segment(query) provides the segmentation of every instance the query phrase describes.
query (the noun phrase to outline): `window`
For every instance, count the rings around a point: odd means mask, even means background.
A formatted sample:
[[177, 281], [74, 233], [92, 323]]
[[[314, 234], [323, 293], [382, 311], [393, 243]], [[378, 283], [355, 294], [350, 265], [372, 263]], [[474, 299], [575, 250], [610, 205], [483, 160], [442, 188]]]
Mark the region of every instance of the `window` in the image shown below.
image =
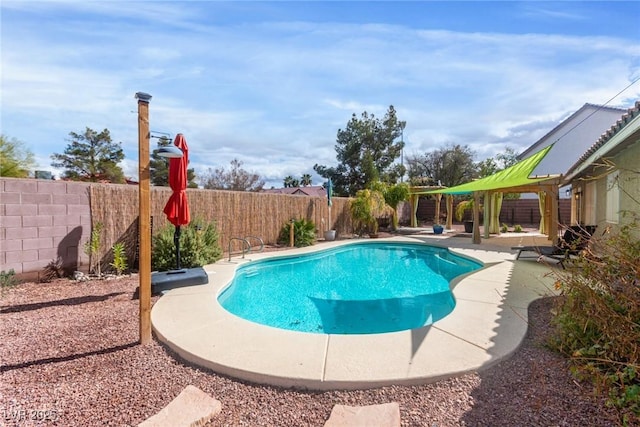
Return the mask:
[[617, 224], [619, 220], [619, 184], [618, 180], [619, 176], [619, 172], [615, 171], [607, 176], [606, 187], [606, 222], [613, 223]]

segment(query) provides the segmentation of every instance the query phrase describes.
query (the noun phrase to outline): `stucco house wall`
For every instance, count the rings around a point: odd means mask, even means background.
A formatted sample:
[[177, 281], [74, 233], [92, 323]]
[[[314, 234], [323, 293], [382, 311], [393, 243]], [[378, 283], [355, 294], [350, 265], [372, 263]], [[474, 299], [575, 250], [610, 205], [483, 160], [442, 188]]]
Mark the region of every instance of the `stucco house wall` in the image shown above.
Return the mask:
[[623, 211], [640, 213], [640, 139], [637, 139], [634, 145], [631, 146], [614, 158], [614, 162], [617, 166], [620, 173], [619, 181], [621, 189], [625, 190], [620, 192], [620, 210]]
[[[630, 222], [631, 218], [629, 214], [634, 212], [640, 215], [640, 142], [638, 142], [623, 151], [619, 154], [609, 159], [614, 166], [612, 170], [597, 179], [595, 192], [596, 198], [595, 209], [595, 220], [599, 228], [610, 226], [616, 228], [619, 226]], [[617, 184], [620, 189], [618, 196], [619, 203], [617, 204], [618, 220], [614, 221], [607, 217], [607, 199], [611, 191], [610, 182], [616, 178], [610, 178], [613, 173], [618, 173]], [[594, 172], [601, 170], [604, 174], [605, 167], [595, 168]]]

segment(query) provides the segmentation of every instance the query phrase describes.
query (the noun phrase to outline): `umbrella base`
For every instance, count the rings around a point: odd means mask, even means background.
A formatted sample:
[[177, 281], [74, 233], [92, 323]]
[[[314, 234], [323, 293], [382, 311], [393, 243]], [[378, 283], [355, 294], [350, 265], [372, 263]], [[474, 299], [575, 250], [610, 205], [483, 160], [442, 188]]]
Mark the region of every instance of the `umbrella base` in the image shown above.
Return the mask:
[[187, 286], [199, 285], [208, 283], [208, 276], [202, 267], [197, 267], [188, 269], [174, 270], [163, 272], [158, 272], [152, 273], [151, 278], [152, 292], [154, 295], [176, 288]]

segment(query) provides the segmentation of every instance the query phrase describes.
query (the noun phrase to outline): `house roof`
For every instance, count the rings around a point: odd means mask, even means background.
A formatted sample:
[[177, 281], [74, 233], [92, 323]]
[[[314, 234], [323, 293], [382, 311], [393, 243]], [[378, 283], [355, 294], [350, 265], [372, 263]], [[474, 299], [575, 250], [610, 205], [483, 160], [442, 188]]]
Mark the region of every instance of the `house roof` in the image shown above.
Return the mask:
[[567, 183], [580, 174], [597, 161], [606, 156], [612, 156], [631, 145], [640, 141], [640, 100], [635, 102], [635, 105], [627, 110], [609, 129], [605, 131], [595, 143], [585, 151], [573, 165], [568, 170], [564, 181]]
[[326, 197], [326, 189], [322, 186], [302, 186], [300, 187], [289, 187], [273, 189], [267, 189], [263, 191], [267, 193], [278, 194], [300, 195], [303, 196]]
[[619, 118], [626, 111], [622, 109], [609, 107], [587, 103], [565, 119], [519, 155], [517, 159], [524, 159], [554, 143], [554, 147], [546, 158], [539, 163], [532, 173], [536, 175], [563, 174], [591, 144], [595, 140]]
[[456, 186], [427, 192], [433, 194], [437, 193], [450, 194], [466, 194], [478, 191], [504, 190], [525, 187], [555, 178], [558, 176], [538, 176], [530, 177], [532, 172], [536, 167], [553, 147], [553, 144], [533, 155], [523, 160], [512, 166], [487, 177]]

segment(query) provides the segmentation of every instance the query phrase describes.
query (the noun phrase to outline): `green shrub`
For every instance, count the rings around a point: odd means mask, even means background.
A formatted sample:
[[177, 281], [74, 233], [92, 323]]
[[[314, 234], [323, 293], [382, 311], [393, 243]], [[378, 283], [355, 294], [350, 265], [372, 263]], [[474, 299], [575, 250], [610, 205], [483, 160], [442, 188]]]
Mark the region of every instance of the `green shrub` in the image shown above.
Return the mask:
[[[378, 190], [363, 189], [358, 191], [355, 198], [352, 199], [349, 207], [352, 218], [354, 229], [358, 235], [362, 235], [366, 233], [375, 234], [378, 232], [378, 219], [384, 212], [386, 204], [383, 194]], [[373, 187], [380, 187], [379, 183]]]
[[594, 242], [594, 249], [585, 251], [568, 269], [566, 273], [560, 273], [557, 284], [564, 294], [554, 322], [558, 328], [551, 342], [552, 347], [565, 354], [571, 359], [573, 372], [583, 378], [590, 379], [598, 389], [605, 389], [608, 397], [607, 403], [619, 409], [622, 425], [640, 425], [640, 262], [640, 243], [632, 232], [639, 226], [635, 223], [621, 227], [620, 231], [605, 240]]
[[514, 232], [520, 233], [523, 232], [523, 229], [521, 225], [516, 224], [515, 226], [514, 224]]
[[503, 233], [507, 233], [508, 231], [508, 227], [506, 223], [502, 223], [501, 227], [500, 228], [500, 232]]
[[[200, 219], [194, 219], [186, 226], [181, 226], [180, 247], [181, 268], [191, 268], [210, 264], [222, 258], [222, 250], [219, 241], [219, 236], [215, 222], [205, 223]], [[153, 237], [152, 260], [152, 269], [158, 271], [163, 271], [175, 269], [177, 265], [174, 237], [175, 227], [169, 224], [157, 232]]]
[[124, 243], [115, 243], [112, 249], [114, 258], [113, 262], [110, 264], [116, 271], [117, 275], [122, 275], [124, 271], [128, 269], [126, 253]]
[[4, 294], [5, 291], [16, 286], [19, 282], [15, 275], [15, 269], [11, 269], [7, 272], [3, 271], [5, 270], [0, 271], [0, 284], [1, 294]]
[[102, 242], [101, 235], [102, 235], [103, 225], [101, 222], [97, 222], [91, 231], [90, 237], [89, 241], [85, 242], [84, 246], [84, 250], [85, 254], [89, 257], [90, 271], [94, 271], [97, 275], [97, 276], [101, 276], [101, 264], [99, 255]]
[[[305, 219], [293, 220], [294, 230], [294, 247], [300, 247], [309, 246], [314, 244], [316, 240], [316, 232], [314, 223]], [[291, 223], [287, 221], [282, 227], [279, 234], [278, 243], [289, 245], [290, 243], [290, 231]]]

